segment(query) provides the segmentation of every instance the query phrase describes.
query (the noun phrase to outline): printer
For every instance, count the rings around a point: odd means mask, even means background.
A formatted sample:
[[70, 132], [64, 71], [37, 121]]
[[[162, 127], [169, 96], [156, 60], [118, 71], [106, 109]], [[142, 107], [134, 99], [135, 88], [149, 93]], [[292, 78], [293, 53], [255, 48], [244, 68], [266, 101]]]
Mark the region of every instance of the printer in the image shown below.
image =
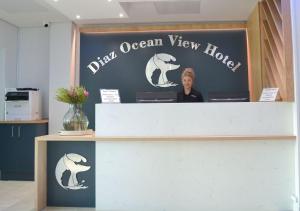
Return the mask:
[[39, 89], [33, 88], [8, 88], [6, 89], [5, 90], [5, 120], [37, 120], [41, 119], [41, 102], [40, 93]]

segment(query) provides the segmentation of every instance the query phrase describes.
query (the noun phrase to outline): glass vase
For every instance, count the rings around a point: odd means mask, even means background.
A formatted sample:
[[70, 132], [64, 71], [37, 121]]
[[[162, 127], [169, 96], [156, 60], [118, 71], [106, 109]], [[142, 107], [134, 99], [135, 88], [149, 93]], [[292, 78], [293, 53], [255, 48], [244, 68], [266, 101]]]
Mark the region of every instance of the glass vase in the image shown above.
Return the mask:
[[89, 122], [87, 117], [84, 113], [82, 108], [82, 104], [71, 104], [69, 105], [69, 109], [67, 112], [64, 116], [63, 120], [63, 124], [64, 130], [69, 131], [82, 131], [87, 130]]

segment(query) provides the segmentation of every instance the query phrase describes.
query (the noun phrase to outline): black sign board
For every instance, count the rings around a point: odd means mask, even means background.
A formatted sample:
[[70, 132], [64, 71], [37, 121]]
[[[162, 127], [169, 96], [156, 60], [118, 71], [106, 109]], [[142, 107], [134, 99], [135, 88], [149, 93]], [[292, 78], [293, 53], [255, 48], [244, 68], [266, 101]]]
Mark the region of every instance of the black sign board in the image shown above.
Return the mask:
[[90, 34], [82, 33], [80, 43], [80, 84], [84, 86], [90, 92], [90, 96], [85, 106], [85, 110], [90, 121], [90, 127], [94, 129], [95, 104], [101, 102], [100, 98], [99, 89], [119, 89], [122, 104], [123, 103], [136, 103], [136, 93], [141, 92], [164, 92], [173, 91], [177, 92], [182, 89], [181, 82], [181, 74], [183, 69], [187, 67], [194, 68], [196, 75], [196, 79], [194, 84], [194, 88], [202, 93], [205, 101], [208, 101], [208, 93], [213, 92], [248, 92], [247, 42], [245, 30], [217, 30], [213, 31], [173, 32], [126, 33], [104, 34]]

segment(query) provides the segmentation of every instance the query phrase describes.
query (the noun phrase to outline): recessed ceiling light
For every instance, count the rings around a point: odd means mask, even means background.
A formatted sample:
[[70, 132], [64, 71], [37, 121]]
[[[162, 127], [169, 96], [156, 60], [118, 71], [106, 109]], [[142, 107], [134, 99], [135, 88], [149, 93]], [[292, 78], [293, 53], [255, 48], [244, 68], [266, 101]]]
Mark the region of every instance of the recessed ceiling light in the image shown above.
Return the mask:
[[80, 19], [82, 17], [80, 15], [76, 15], [76, 19]]
[[119, 17], [121, 18], [124, 17], [123, 13], [119, 13]]
[[54, 2], [58, 2], [60, 0], [53, 0]]
[[106, 1], [111, 2], [113, 0], [108, 0]]

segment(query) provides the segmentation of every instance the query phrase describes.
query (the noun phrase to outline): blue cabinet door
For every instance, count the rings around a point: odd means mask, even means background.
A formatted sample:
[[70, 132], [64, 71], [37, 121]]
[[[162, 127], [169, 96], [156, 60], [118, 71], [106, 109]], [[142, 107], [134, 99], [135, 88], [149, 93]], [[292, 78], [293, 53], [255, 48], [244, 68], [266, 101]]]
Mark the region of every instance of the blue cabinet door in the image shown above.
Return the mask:
[[9, 135], [10, 127], [9, 125], [0, 125], [0, 179], [4, 178], [3, 177], [5, 167], [6, 169], [7, 163], [7, 156], [9, 155], [9, 151], [11, 148], [9, 145], [10, 133]]
[[7, 180], [10, 176], [11, 175], [15, 173], [16, 165], [16, 161], [14, 156], [15, 154], [14, 149], [15, 151], [15, 141], [14, 143], [15, 135], [15, 129], [16, 129], [15, 125], [8, 125], [4, 124], [6, 125], [0, 125], [1, 137], [1, 141], [0, 146], [1, 144], [1, 179]]
[[47, 128], [47, 124], [37, 124], [33, 125], [25, 124], [21, 124], [23, 125], [18, 125], [17, 130], [16, 145], [18, 146], [15, 151], [16, 154], [18, 159], [16, 161], [16, 165], [18, 168], [18, 173], [22, 180], [34, 180], [34, 149], [35, 143], [34, 145], [35, 137], [38, 136], [45, 135], [48, 133]]
[[16, 136], [15, 141], [14, 139], [15, 144], [15, 148], [14, 152], [16, 156], [16, 167], [18, 174], [13, 178], [16, 180], [33, 180], [34, 176], [34, 139], [35, 135], [34, 130], [35, 125], [28, 125], [22, 124], [24, 125], [17, 125]]
[[0, 125], [0, 135], [3, 132], [4, 135], [0, 144], [1, 152], [0, 158], [1, 174], [1, 180], [13, 180], [34, 181], [34, 140], [36, 136], [46, 135], [48, 132], [48, 124], [44, 124], [8, 124]]

